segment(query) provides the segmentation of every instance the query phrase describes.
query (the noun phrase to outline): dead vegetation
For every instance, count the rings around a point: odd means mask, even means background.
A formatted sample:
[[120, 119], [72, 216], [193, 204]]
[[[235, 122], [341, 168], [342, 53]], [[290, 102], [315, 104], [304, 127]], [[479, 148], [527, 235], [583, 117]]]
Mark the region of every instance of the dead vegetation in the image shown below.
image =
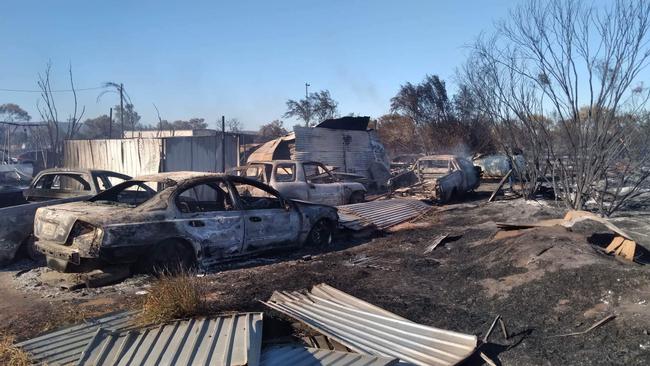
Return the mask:
[[28, 366], [32, 364], [29, 355], [24, 351], [14, 345], [14, 337], [5, 333], [0, 336], [0, 364], [7, 366]]
[[207, 308], [206, 296], [207, 292], [207, 283], [203, 278], [199, 278], [189, 272], [183, 272], [173, 276], [165, 274], [158, 278], [151, 288], [144, 301], [141, 315], [139, 321], [142, 324], [153, 324], [164, 323], [176, 319], [202, 315], [205, 315]]

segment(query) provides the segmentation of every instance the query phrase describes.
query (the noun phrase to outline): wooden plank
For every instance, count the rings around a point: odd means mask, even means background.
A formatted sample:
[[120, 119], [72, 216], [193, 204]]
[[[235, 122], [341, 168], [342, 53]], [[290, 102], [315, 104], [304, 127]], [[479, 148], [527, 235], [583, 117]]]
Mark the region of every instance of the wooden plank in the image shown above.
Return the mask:
[[507, 179], [509, 178], [513, 171], [514, 170], [510, 169], [507, 174], [503, 177], [498, 186], [493, 192], [489, 198], [487, 202], [491, 202], [494, 198], [498, 192], [504, 184]]

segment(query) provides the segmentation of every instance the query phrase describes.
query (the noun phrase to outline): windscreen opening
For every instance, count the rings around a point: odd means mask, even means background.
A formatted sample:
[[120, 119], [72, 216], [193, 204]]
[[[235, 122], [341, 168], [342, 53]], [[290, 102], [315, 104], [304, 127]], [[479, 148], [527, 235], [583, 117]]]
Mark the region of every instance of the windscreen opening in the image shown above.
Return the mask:
[[128, 181], [107, 190], [90, 199], [91, 202], [120, 205], [128, 207], [136, 207], [148, 201], [153, 197], [166, 188], [167, 188], [165, 184], [161, 182], [149, 181]]

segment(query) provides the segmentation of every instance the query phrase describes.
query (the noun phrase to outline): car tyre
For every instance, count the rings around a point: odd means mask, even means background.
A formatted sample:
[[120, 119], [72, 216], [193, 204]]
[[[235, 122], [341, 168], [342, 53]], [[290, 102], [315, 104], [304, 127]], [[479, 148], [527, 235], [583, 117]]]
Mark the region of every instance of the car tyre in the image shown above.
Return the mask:
[[24, 242], [23, 244], [25, 252], [28, 258], [35, 262], [39, 262], [44, 261], [45, 257], [44, 254], [41, 253], [36, 249], [34, 237], [30, 235]]
[[333, 229], [331, 223], [327, 220], [323, 219], [318, 221], [312, 228], [310, 231], [306, 241], [306, 244], [310, 246], [325, 246], [331, 244], [333, 235]]
[[144, 261], [144, 269], [148, 272], [158, 275], [164, 274], [169, 275], [175, 275], [184, 272], [190, 271], [194, 269], [196, 264], [195, 255], [189, 246], [178, 240], [166, 240], [153, 246], [150, 253], [146, 254], [146, 258]]
[[352, 193], [349, 199], [349, 204], [353, 204], [365, 202], [365, 193], [361, 191], [356, 191]]

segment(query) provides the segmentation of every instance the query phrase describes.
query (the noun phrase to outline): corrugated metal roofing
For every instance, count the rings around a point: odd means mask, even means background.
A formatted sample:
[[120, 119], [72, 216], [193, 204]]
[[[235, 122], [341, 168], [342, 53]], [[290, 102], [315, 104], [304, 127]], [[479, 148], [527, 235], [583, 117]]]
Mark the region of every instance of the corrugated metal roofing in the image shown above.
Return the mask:
[[100, 329], [84, 351], [78, 364], [80, 366], [91, 365], [95, 366], [108, 365], [118, 366], [125, 365], [158, 365], [255, 366], [259, 365], [262, 337], [262, 313], [240, 313], [231, 315], [212, 318], [185, 320], [159, 326], [119, 333]]
[[369, 226], [373, 225], [380, 229], [385, 229], [421, 215], [429, 211], [433, 207], [423, 202], [413, 199], [403, 199], [394, 199], [366, 202], [362, 203], [338, 206], [340, 222], [343, 226], [353, 230], [358, 230], [362, 225]]
[[402, 361], [420, 365], [456, 365], [474, 353], [478, 341], [476, 336], [430, 327], [412, 322], [324, 284], [314, 286], [311, 293], [291, 292], [275, 292], [266, 305], [293, 318], [298, 320], [329, 337], [360, 353], [380, 356], [397, 357]]
[[88, 320], [82, 324], [60, 329], [17, 344], [16, 345], [28, 353], [34, 361], [40, 362], [49, 365], [66, 365], [75, 364], [79, 359], [82, 352], [99, 328], [103, 328], [115, 331], [120, 331], [132, 327], [134, 323], [134, 316], [137, 312], [118, 312], [102, 317]]
[[296, 346], [279, 346], [265, 349], [262, 353], [260, 366], [265, 366], [368, 366], [388, 366], [397, 364], [398, 360], [394, 358], [353, 353]]

